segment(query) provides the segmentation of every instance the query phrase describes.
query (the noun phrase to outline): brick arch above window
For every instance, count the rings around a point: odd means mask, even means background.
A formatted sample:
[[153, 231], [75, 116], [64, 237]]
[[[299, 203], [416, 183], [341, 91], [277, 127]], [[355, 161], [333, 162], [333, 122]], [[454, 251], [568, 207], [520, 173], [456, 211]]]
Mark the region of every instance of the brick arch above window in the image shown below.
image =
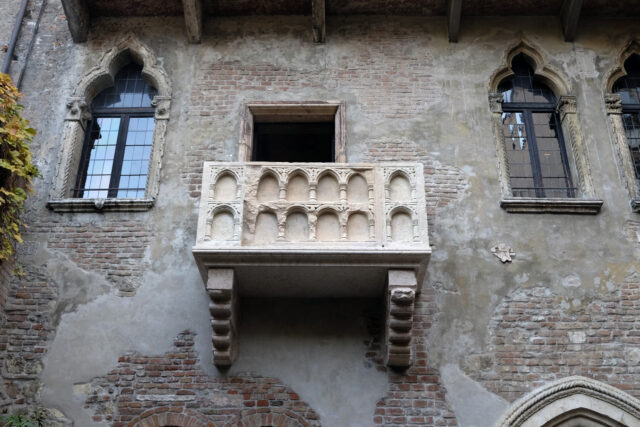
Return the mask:
[[[170, 109], [171, 87], [169, 79], [152, 50], [136, 38], [133, 34], [129, 33], [126, 37], [105, 52], [97, 65], [86, 73], [76, 86], [71, 97], [66, 102], [67, 111], [61, 144], [61, 150], [50, 199], [47, 205], [52, 210], [62, 212], [125, 211], [137, 211], [146, 210], [153, 206], [157, 194], [161, 161]], [[90, 105], [94, 97], [103, 90], [113, 85], [116, 74], [129, 63], [136, 63], [142, 67], [142, 76], [157, 92], [152, 101], [154, 109], [154, 125], [152, 147], [145, 193], [144, 197], [133, 199], [82, 199], [72, 198], [72, 191], [76, 178], [88, 123], [92, 116]]]
[[319, 426], [320, 424], [315, 421], [308, 421], [301, 416], [289, 410], [273, 409], [268, 409], [259, 409], [243, 411], [238, 418], [226, 424], [225, 427], [265, 427], [269, 426], [290, 427], [296, 427]]
[[214, 424], [208, 422], [203, 415], [170, 413], [165, 412], [161, 413], [153, 413], [153, 411], [147, 415], [144, 414], [137, 418], [127, 424], [127, 427], [208, 427]]
[[[502, 63], [489, 79], [489, 102], [498, 158], [498, 172], [502, 196], [500, 206], [509, 212], [518, 213], [539, 213], [598, 214], [603, 203], [596, 195], [592, 182], [590, 165], [578, 118], [576, 97], [571, 94], [567, 78], [553, 66], [547, 63], [541, 50], [524, 40], [506, 50]], [[555, 107], [559, 124], [558, 129], [564, 136], [570, 178], [576, 188], [575, 197], [515, 197], [511, 184], [511, 178], [502, 121], [503, 113], [503, 94], [499, 92], [500, 84], [516, 74], [512, 68], [513, 60], [519, 55], [525, 58], [533, 71], [533, 77], [553, 92], [557, 100]]]

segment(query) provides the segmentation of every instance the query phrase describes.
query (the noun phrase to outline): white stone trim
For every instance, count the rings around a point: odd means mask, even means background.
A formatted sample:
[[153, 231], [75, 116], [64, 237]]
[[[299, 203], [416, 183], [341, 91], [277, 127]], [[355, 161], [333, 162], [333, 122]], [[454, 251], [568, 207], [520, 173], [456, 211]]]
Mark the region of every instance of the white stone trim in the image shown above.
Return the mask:
[[[578, 416], [587, 411], [593, 412], [623, 425], [634, 426], [640, 426], [640, 401], [628, 394], [616, 388], [606, 384], [589, 378], [578, 376], [572, 376], [550, 383], [527, 394], [513, 403], [496, 425], [496, 427], [524, 427], [555, 426], [555, 423], [546, 424], [571, 412]], [[611, 423], [612, 427], [620, 425]]]
[[[171, 88], [169, 79], [153, 52], [130, 32], [124, 39], [104, 53], [98, 65], [85, 74], [74, 90], [73, 94], [67, 101], [67, 112], [61, 144], [62, 148], [52, 189], [50, 200], [47, 204], [50, 209], [60, 212], [123, 211], [136, 211], [149, 209], [157, 196], [161, 165], [171, 100]], [[151, 104], [155, 107], [153, 143], [145, 194], [143, 199], [73, 199], [70, 193], [75, 183], [88, 122], [91, 118], [90, 104], [92, 99], [101, 91], [113, 84], [116, 73], [129, 62], [135, 62], [143, 65], [142, 74], [156, 89], [157, 93]]]

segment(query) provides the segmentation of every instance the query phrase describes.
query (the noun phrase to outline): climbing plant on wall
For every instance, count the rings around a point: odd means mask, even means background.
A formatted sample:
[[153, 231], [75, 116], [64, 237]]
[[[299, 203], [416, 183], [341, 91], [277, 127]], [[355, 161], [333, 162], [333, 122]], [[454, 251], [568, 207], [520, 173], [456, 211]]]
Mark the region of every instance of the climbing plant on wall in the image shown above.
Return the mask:
[[22, 224], [19, 215], [22, 210], [28, 193], [32, 192], [31, 186], [33, 177], [38, 176], [39, 172], [33, 164], [29, 144], [35, 134], [35, 130], [29, 126], [29, 122], [21, 116], [22, 106], [18, 103], [21, 95], [12, 83], [8, 75], [0, 73], [0, 263], [12, 255], [15, 242], [22, 242], [20, 231]]

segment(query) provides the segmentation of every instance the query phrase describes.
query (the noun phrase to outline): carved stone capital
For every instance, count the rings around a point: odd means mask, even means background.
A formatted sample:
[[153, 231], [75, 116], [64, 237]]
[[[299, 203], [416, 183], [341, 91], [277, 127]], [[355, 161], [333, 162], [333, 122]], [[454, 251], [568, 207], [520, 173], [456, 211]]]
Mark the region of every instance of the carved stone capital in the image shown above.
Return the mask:
[[620, 94], [610, 93], [605, 95], [604, 100], [605, 98], [605, 102], [606, 110], [607, 114], [622, 114], [622, 100]]
[[561, 116], [561, 120], [567, 114], [576, 114], [577, 110], [577, 106], [576, 97], [571, 95], [563, 95], [559, 97], [556, 109]]
[[388, 270], [388, 282], [386, 294], [386, 316], [385, 339], [385, 363], [390, 366], [401, 367], [409, 367], [412, 362], [411, 340], [414, 308], [417, 286], [415, 272], [411, 270]]
[[170, 96], [162, 96], [158, 95], [153, 98], [151, 105], [155, 108], [155, 114], [154, 118], [157, 120], [168, 120], [169, 118], [171, 98]]
[[230, 366], [235, 360], [237, 356], [236, 324], [237, 314], [237, 306], [238, 302], [234, 271], [231, 269], [209, 269], [206, 287], [208, 293], [211, 300], [209, 307], [211, 316], [211, 323], [213, 331], [212, 340], [214, 350], [213, 355], [213, 361], [216, 366]]
[[493, 113], [502, 113], [502, 106], [503, 98], [502, 94], [498, 93], [490, 93], [488, 98], [490, 107], [490, 111]]
[[65, 120], [70, 121], [76, 121], [80, 122], [84, 128], [86, 124], [91, 118], [91, 113], [90, 106], [84, 97], [69, 97], [66, 105], [67, 109]]

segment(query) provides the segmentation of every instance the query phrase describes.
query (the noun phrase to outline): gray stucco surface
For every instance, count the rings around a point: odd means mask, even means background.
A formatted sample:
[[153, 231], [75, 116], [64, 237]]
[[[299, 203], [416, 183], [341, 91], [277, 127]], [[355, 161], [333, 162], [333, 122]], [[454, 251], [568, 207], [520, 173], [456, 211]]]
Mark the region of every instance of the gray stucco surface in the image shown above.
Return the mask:
[[[56, 214], [45, 209], [56, 168], [67, 98], [84, 73], [97, 63], [101, 54], [130, 30], [153, 50], [172, 81], [173, 97], [157, 202], [149, 212], [135, 214], [135, 220], [151, 225], [153, 236], [141, 262], [144, 267], [135, 296], [122, 298], [104, 276], [78, 266], [65, 252], [48, 246], [46, 233], [26, 233], [32, 251], [23, 251], [19, 262], [47, 275], [59, 287], [55, 333], [44, 361], [41, 396], [43, 405], [59, 409], [78, 426], [92, 426], [91, 414], [83, 408], [83, 397], [73, 393], [73, 384], [86, 383], [115, 367], [119, 356], [130, 351], [152, 356], [170, 350], [174, 336], [187, 328], [197, 334], [196, 348], [203, 368], [212, 377], [250, 371], [279, 378], [320, 414], [324, 426], [370, 426], [376, 404], [388, 391], [388, 374], [377, 370], [365, 359], [367, 332], [363, 313], [378, 303], [370, 300], [267, 301], [249, 300], [241, 302], [240, 357], [229, 372], [221, 373], [212, 365], [209, 301], [190, 251], [194, 243], [198, 200], [188, 196], [189, 155], [220, 161], [235, 161], [242, 102], [260, 100], [338, 100], [347, 102], [347, 157], [350, 162], [364, 161], [371, 143], [388, 137], [425, 151], [436, 164], [456, 168], [468, 184], [452, 203], [436, 209], [430, 234], [433, 253], [423, 287], [436, 290], [437, 315], [425, 339], [429, 366], [440, 371], [448, 402], [462, 427], [491, 427], [509, 403], [472, 378], [482, 367], [471, 355], [490, 354], [491, 320], [498, 305], [514, 290], [543, 287], [568, 313], [611, 291], [640, 268], [640, 243], [629, 240], [625, 225], [640, 219], [631, 209], [626, 191], [622, 186], [603, 102], [603, 80], [628, 40], [640, 37], [637, 21], [585, 19], [575, 44], [564, 43], [558, 21], [547, 18], [466, 18], [459, 44], [448, 43], [443, 18], [332, 17], [328, 24], [326, 45], [310, 43], [310, 27], [305, 17], [254, 17], [218, 18], [206, 21], [201, 45], [187, 45], [181, 18], [96, 18], [86, 44], [72, 45], [56, 20], [61, 8], [57, 1], [49, 3], [41, 37], [24, 80], [26, 115], [39, 132], [33, 144], [35, 161], [42, 172], [26, 211], [26, 221], [99, 225], [108, 220], [127, 218], [127, 214]], [[600, 215], [512, 215], [501, 209], [495, 143], [487, 100], [489, 78], [501, 65], [506, 51], [524, 38], [539, 48], [549, 63], [562, 72], [577, 99], [580, 128], [586, 144], [597, 195], [605, 201]], [[229, 114], [205, 116], [190, 102], [209, 66], [235, 62], [249, 67], [266, 65], [285, 69], [309, 85], [296, 84], [289, 92], [247, 89], [227, 97]], [[353, 66], [360, 75], [371, 73], [371, 80], [386, 78], [392, 63], [405, 60], [421, 68], [414, 78], [425, 80], [424, 99], [411, 112], [402, 106], [401, 96], [335, 78], [336, 71]], [[517, 253], [512, 263], [502, 264], [489, 250], [500, 241], [509, 244]], [[395, 118], [371, 106], [384, 101], [402, 113]], [[15, 15], [13, 2], [0, 6], [0, 16]], [[11, 29], [6, 20], [0, 20], [0, 38]], [[52, 47], [60, 39], [63, 47]]]

